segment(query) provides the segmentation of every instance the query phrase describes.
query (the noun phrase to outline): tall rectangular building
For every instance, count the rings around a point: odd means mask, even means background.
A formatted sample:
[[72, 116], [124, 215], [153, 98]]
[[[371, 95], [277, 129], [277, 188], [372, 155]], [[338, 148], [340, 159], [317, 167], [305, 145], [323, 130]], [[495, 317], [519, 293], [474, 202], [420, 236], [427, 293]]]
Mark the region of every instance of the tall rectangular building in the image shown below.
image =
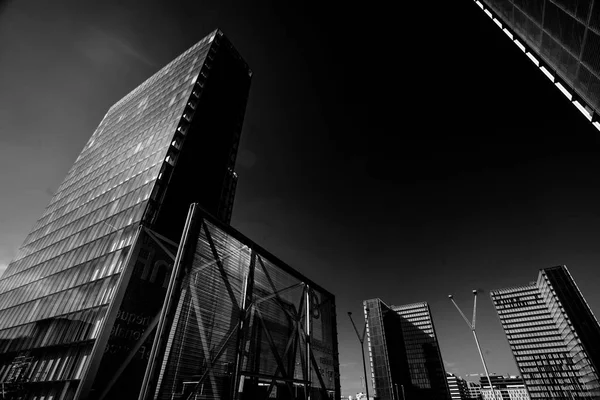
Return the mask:
[[476, 0], [476, 2], [497, 25], [502, 28], [510, 39], [530, 58], [553, 83], [557, 84], [566, 95], [599, 130], [600, 127], [600, 2], [593, 0], [579, 0], [575, 1], [559, 0]]
[[418, 303], [401, 306], [389, 306], [379, 299], [364, 300], [364, 309], [371, 367], [372, 381], [376, 397], [382, 400], [397, 400], [415, 398], [426, 400], [450, 400], [449, 391], [440, 351], [428, 303]]
[[530, 395], [531, 399], [545, 399], [600, 398], [600, 382], [599, 378], [600, 358], [600, 326], [568, 270], [564, 265], [540, 270], [537, 281], [529, 285], [491, 291], [491, 296], [515, 359]]
[[[0, 280], [0, 383], [14, 396], [30, 399], [61, 399], [137, 398], [153, 341], [153, 337], [168, 285], [171, 268], [190, 203], [195, 202], [224, 222], [230, 219], [236, 177], [233, 171], [252, 74], [247, 65], [221, 31], [216, 30], [171, 62], [110, 108], [85, 146], [43, 214], [25, 240], [16, 258], [8, 267]], [[105, 387], [112, 387], [114, 391], [105, 393]]]

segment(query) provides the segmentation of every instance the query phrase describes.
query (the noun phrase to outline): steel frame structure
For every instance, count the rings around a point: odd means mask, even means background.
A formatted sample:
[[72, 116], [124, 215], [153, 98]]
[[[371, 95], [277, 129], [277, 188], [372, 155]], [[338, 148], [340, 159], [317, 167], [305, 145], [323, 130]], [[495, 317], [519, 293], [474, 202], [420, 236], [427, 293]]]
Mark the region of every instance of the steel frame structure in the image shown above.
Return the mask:
[[[581, 21], [571, 12], [563, 6], [561, 1], [553, 0], [540, 0], [533, 3], [542, 5], [542, 19], [538, 21], [531, 17], [528, 12], [520, 7], [516, 0], [474, 0], [474, 2], [509, 38], [562, 93], [596, 129], [600, 130], [600, 60], [595, 60], [595, 65], [584, 59], [584, 49], [589, 41], [588, 37], [591, 33], [600, 37], [600, 27], [593, 27], [591, 23], [592, 15], [600, 5], [595, 3], [596, 0], [589, 0], [589, 9], [586, 15], [586, 21]], [[544, 17], [546, 13], [546, 6], [550, 3], [571, 18], [585, 26], [579, 52], [569, 48], [548, 29]], [[526, 24], [533, 29], [539, 30], [541, 38], [539, 43], [530, 38], [531, 33], [523, 27], [519, 27], [514, 21], [516, 12], [526, 20]], [[556, 48], [551, 48], [541, 42], [544, 38]], [[557, 60], [567, 58], [573, 61], [572, 65]], [[580, 71], [585, 67], [585, 75]], [[575, 67], [574, 71], [566, 71]], [[530, 3], [526, 1], [521, 3]]]
[[[197, 205], [191, 205], [177, 255], [173, 257], [174, 265], [163, 307], [153, 320], [144, 335], [131, 350], [126, 361], [114, 375], [100, 399], [104, 399], [114, 383], [151, 332], [157, 331], [138, 400], [169, 398], [189, 399], [261, 399], [243, 391], [249, 380], [268, 382], [261, 393], [266, 400], [277, 391], [286, 390], [288, 394], [278, 393], [279, 398], [311, 400], [340, 398], [340, 390], [334, 296], [305, 278], [261, 248], [202, 211]], [[215, 323], [207, 323], [206, 282], [211, 277], [219, 277], [219, 302], [231, 305], [231, 324], [220, 335]], [[177, 368], [187, 368], [180, 359], [187, 357], [177, 345], [178, 336], [184, 342], [197, 340], [197, 351], [204, 356], [194, 360], [195, 364], [201, 367], [196, 377], [185, 382], [186, 391], [178, 390], [170, 376], [177, 375]], [[331, 355], [324, 354], [315, 335], [315, 321], [325, 317], [329, 318]], [[234, 252], [223, 254], [223, 247], [215, 240], [216, 229], [227, 229], [227, 234], [240, 241]], [[242, 279], [232, 275], [231, 265], [241, 259], [248, 260]], [[324, 375], [322, 362], [328, 356], [334, 374]], [[293, 284], [282, 286], [281, 273], [297, 280]], [[200, 257], [197, 246], [201, 242], [205, 252], [211, 258]], [[251, 359], [259, 357], [261, 365], [258, 369]], [[274, 314], [284, 317], [285, 321], [274, 321]], [[282, 327], [287, 329], [285, 336], [280, 335]], [[297, 301], [290, 303], [292, 297]]]

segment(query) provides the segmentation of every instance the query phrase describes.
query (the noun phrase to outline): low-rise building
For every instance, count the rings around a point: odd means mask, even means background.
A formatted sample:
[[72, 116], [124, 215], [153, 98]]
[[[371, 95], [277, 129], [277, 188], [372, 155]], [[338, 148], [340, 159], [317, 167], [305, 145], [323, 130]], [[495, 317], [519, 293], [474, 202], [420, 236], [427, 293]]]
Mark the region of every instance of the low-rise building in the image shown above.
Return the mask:
[[452, 400], [462, 400], [469, 399], [469, 394], [468, 390], [467, 383], [464, 379], [451, 373], [446, 372], [447, 379], [450, 395]]
[[529, 400], [530, 398], [523, 379], [519, 376], [490, 375], [490, 378], [493, 390], [490, 387], [487, 377], [480, 377], [481, 387], [481, 396], [483, 400]]

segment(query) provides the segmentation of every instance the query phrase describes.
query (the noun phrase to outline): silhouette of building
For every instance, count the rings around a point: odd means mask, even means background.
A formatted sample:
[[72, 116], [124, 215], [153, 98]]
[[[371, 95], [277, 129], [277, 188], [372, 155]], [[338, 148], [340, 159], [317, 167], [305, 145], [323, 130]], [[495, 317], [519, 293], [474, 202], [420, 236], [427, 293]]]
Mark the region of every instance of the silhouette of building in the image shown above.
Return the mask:
[[370, 357], [372, 379], [374, 391], [374, 397], [383, 400], [395, 400], [417, 398], [427, 400], [450, 399], [446, 376], [430, 310], [427, 303], [419, 303], [400, 306], [389, 306], [379, 299], [364, 300], [364, 308]]
[[596, 1], [549, 1], [489, 0], [476, 0], [476, 2], [485, 12], [535, 64], [573, 103], [594, 126], [600, 130], [600, 56], [600, 3]]
[[[234, 168], [252, 73], [224, 33], [217, 29], [167, 65], [109, 109], [0, 281], [0, 384], [16, 377], [27, 398], [64, 400], [79, 399], [137, 398], [141, 391], [172, 399], [212, 394], [211, 399], [253, 397], [249, 392], [294, 395], [310, 391], [326, 397], [339, 393], [335, 323], [332, 296], [229, 228], [237, 178]], [[187, 225], [191, 203], [195, 203], [195, 220], [203, 229], [192, 234]], [[248, 294], [246, 319], [240, 320], [242, 293]], [[14, 373], [24, 356], [29, 360], [24, 372]], [[281, 285], [294, 282], [287, 294]], [[160, 364], [158, 381], [152, 367]], [[173, 285], [182, 285], [180, 292], [173, 293]], [[261, 266], [243, 264], [250, 259]], [[185, 263], [175, 258], [186, 254]], [[188, 246], [198, 250], [190, 256]], [[173, 275], [174, 264], [181, 272]]]
[[516, 361], [531, 398], [547, 398], [568, 400], [581, 397], [596, 398], [600, 396], [600, 384], [598, 370], [600, 363], [600, 326], [566, 267], [560, 266], [540, 270], [537, 281], [529, 285], [492, 291], [491, 296]]

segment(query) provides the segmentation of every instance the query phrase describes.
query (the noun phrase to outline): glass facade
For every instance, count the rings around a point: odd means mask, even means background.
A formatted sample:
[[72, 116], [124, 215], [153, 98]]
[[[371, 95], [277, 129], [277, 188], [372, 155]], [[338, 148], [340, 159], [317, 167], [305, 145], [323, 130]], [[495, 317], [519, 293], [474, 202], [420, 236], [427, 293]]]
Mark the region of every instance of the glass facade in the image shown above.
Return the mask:
[[157, 352], [147, 372], [146, 399], [248, 399], [339, 399], [340, 390], [335, 303], [334, 296], [287, 266], [230, 227], [220, 223], [198, 210], [187, 236], [190, 245], [181, 252], [181, 264], [176, 270], [178, 286], [174, 286], [164, 313], [165, 325], [156, 343]]
[[434, 400], [438, 399], [448, 400], [450, 396], [445, 372], [430, 310], [427, 303], [418, 303], [401, 306], [388, 306], [379, 299], [372, 299], [364, 302], [365, 315], [373, 384], [376, 397], [382, 400], [400, 400], [402, 396]]
[[[184, 223], [185, 209], [192, 200], [198, 201], [223, 220], [228, 220], [235, 188], [233, 168], [249, 86], [251, 72], [220, 31], [215, 31], [174, 60], [110, 108], [85, 146], [49, 204], [0, 280], [0, 382], [12, 397], [27, 399], [50, 399], [93, 398], [102, 392], [96, 387], [119, 366], [107, 361], [114, 354], [123, 354], [119, 362], [128, 360], [133, 344], [148, 336], [150, 322], [162, 304], [168, 272], [168, 254], [173, 253]], [[193, 173], [208, 176], [202, 192], [188, 189], [184, 178]], [[217, 139], [210, 137], [221, 133], [215, 127], [224, 115], [230, 116], [220, 129], [229, 131]], [[150, 283], [149, 291], [142, 292], [135, 279]], [[136, 300], [135, 293], [143, 294], [145, 301]]]
[[516, 361], [525, 382], [531, 398], [553, 398], [557, 399], [588, 398], [600, 398], [600, 388], [598, 370], [598, 343], [600, 343], [600, 326], [587, 305], [566, 267], [562, 266], [541, 270], [536, 283], [530, 285], [492, 291], [491, 296]]
[[572, 90], [576, 96], [591, 108], [587, 111], [595, 110], [596, 114], [600, 113], [600, 2], [591, 0], [480, 0], [492, 9], [501, 21], [517, 36], [519, 41], [523, 44], [543, 62], [545, 69]]
[[[395, 399], [390, 361], [391, 358], [398, 358], [389, 354], [387, 343], [388, 338], [392, 340], [390, 345], [394, 346], [396, 342], [392, 339], [401, 337], [400, 327], [396, 318], [392, 317], [390, 322], [385, 325], [384, 320], [388, 321], [391, 311], [388, 306], [378, 299], [373, 299], [364, 301], [364, 310], [367, 327], [366, 326], [372, 382], [375, 398], [383, 400]], [[403, 347], [393, 349], [401, 352], [400, 357], [404, 356]], [[403, 370], [406, 379], [407, 369]]]

